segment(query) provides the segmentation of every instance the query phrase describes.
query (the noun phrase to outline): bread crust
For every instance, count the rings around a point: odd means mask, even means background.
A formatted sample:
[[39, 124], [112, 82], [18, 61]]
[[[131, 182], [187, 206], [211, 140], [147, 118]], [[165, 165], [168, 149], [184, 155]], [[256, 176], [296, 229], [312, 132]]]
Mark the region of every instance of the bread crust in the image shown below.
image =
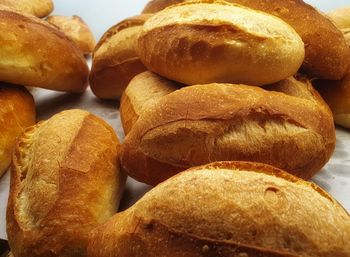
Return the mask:
[[136, 50], [140, 58], [148, 69], [165, 77], [188, 85], [212, 83], [216, 82], [229, 83], [240, 83], [259, 86], [279, 81], [295, 74], [300, 67], [304, 59], [304, 45], [301, 39], [294, 29], [280, 19], [268, 14], [222, 1], [194, 1], [170, 7], [156, 14], [145, 23], [139, 37]]
[[11, 163], [12, 153], [16, 139], [24, 130], [26, 128], [35, 124], [36, 118], [35, 104], [32, 95], [23, 87], [4, 83], [0, 83], [0, 131], [0, 177], [6, 172]]
[[0, 40], [1, 47], [0, 52], [1, 57], [0, 64], [0, 81], [27, 86], [47, 88], [53, 90], [72, 92], [83, 92], [87, 86], [88, 68], [84, 57], [80, 50], [61, 32], [54, 26], [33, 16], [22, 14], [7, 8], [0, 7], [0, 29], [2, 33]]
[[33, 15], [37, 17], [42, 18], [48, 15], [53, 11], [54, 7], [52, 0], [0, 0], [0, 5], [3, 5], [8, 7], [13, 8], [18, 11], [21, 12]]
[[336, 25], [339, 29], [346, 29], [350, 28], [350, 7], [342, 7], [344, 8], [340, 8], [327, 13], [327, 15]]
[[[282, 19], [294, 28], [300, 36], [305, 44], [305, 60], [303, 64], [303, 70], [313, 76], [325, 79], [340, 80], [345, 76], [349, 66], [350, 52], [347, 48], [344, 38], [332, 22], [315, 8], [301, 0], [276, 0], [272, 1], [268, 0], [227, 0], [228, 2], [240, 4], [258, 10], [263, 11], [276, 16]], [[149, 2], [143, 12], [152, 13], [159, 11], [172, 4], [187, 2], [186, 0], [177, 0], [173, 1], [161, 0], [154, 0]]]
[[46, 20], [50, 23], [56, 26], [64, 32], [67, 36], [69, 38], [76, 43], [80, 50], [86, 55], [91, 54], [94, 49], [96, 45], [96, 42], [92, 32], [88, 26], [82, 18], [76, 15], [71, 16], [73, 17], [54, 15], [53, 16], [49, 16]]
[[[131, 177], [151, 185], [155, 185], [167, 179], [182, 170], [195, 166], [216, 161], [241, 160], [261, 162], [276, 166], [302, 178], [309, 179], [326, 164], [335, 149], [335, 132], [332, 115], [323, 102], [318, 103], [319, 97], [311, 100], [278, 92], [267, 91], [259, 88], [242, 85], [222, 84], [209, 84], [186, 87], [169, 94], [163, 97], [149, 109], [143, 112], [126, 138], [122, 147], [121, 164]], [[294, 87], [298, 90], [310, 90], [310, 87], [302, 87], [290, 82], [289, 87]], [[313, 89], [310, 97], [316, 94]]]
[[123, 94], [121, 99], [120, 110], [121, 120], [125, 135], [129, 133], [133, 126], [136, 122], [141, 114], [144, 110], [150, 108], [162, 97], [180, 88], [182, 86], [175, 82], [168, 80], [157, 75], [149, 71], [147, 71], [135, 76], [130, 82]]
[[135, 52], [134, 47], [135, 42], [143, 24], [152, 15], [141, 15], [129, 18], [128, 18], [112, 27], [102, 36], [95, 49], [93, 55], [93, 62], [89, 80], [92, 91], [97, 97], [105, 99], [113, 99], [120, 98], [128, 84], [134, 76], [146, 70], [146, 69]]
[[132, 207], [124, 212], [118, 214], [94, 231], [88, 245], [88, 257], [127, 256], [199, 257], [204, 256], [229, 257], [254, 256], [265, 257], [297, 257], [301, 256], [320, 257], [349, 256], [350, 250], [348, 243], [350, 236], [349, 214], [330, 196], [315, 184], [303, 181], [280, 170], [264, 164], [239, 162], [220, 162], [190, 169], [171, 178], [151, 190]]
[[125, 181], [124, 175], [120, 172], [118, 160], [119, 143], [114, 131], [109, 125], [97, 117], [85, 111], [79, 110], [72, 110], [59, 113], [48, 120], [28, 129], [18, 140], [13, 157], [10, 191], [7, 213], [7, 232], [10, 246], [13, 253], [16, 257], [60, 256], [61, 257], [86, 256], [86, 245], [89, 232], [99, 224], [105, 221], [116, 212], [120, 199]]

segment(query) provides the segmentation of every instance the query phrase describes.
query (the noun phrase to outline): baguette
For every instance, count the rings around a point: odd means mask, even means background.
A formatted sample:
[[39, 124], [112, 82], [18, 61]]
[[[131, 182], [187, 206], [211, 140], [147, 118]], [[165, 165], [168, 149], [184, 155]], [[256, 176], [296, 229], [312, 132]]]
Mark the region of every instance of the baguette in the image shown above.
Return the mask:
[[12, 153], [15, 143], [17, 137], [22, 133], [24, 129], [35, 124], [36, 117], [35, 104], [32, 95], [23, 87], [1, 83], [0, 84], [0, 154], [0, 177], [6, 172], [11, 162]]
[[120, 110], [121, 121], [126, 136], [129, 133], [133, 126], [136, 122], [143, 111], [149, 108], [155, 104], [160, 98], [176, 90], [180, 87], [180, 84], [174, 82], [163, 78], [151, 72], [147, 71], [135, 76], [131, 81], [124, 92], [121, 99]]
[[1, 33], [0, 42], [1, 47], [0, 50], [0, 81], [21, 85], [35, 87], [40, 87], [53, 90], [72, 92], [82, 92], [87, 88], [88, 67], [84, 57], [80, 50], [61, 32], [55, 27], [44, 21], [33, 16], [22, 14], [8, 8], [0, 7], [0, 29]]
[[80, 50], [86, 55], [91, 54], [95, 47], [96, 43], [95, 39], [90, 29], [83, 19], [75, 15], [71, 17], [62, 16], [56, 15], [52, 15], [54, 16], [49, 16], [46, 20], [50, 23], [58, 27], [69, 38], [76, 43]]
[[135, 42], [144, 23], [151, 15], [139, 15], [125, 20], [110, 28], [102, 37], [96, 47], [93, 54], [93, 60], [92, 69], [90, 75], [90, 85], [93, 92], [97, 97], [105, 99], [119, 99], [130, 81], [134, 76], [146, 70], [136, 53], [134, 49]]
[[[343, 78], [348, 70], [350, 56], [350, 52], [347, 48], [344, 38], [340, 32], [331, 21], [316, 9], [300, 0], [226, 0], [229, 2], [239, 4], [277, 16], [286, 22], [294, 28], [300, 36], [305, 44], [305, 60], [303, 64], [303, 70], [313, 76], [325, 79], [335, 80], [339, 80]], [[188, 0], [154, 0], [149, 2], [143, 12], [146, 13], [154, 13], [161, 10], [170, 5], [177, 3], [188, 2]]]
[[350, 253], [350, 218], [348, 213], [329, 195], [315, 184], [303, 181], [280, 170], [264, 164], [237, 162], [223, 162], [190, 169], [168, 180], [154, 188], [129, 209], [116, 215], [106, 223], [94, 230], [88, 245], [88, 257], [108, 257], [112, 256], [125, 257], [200, 257], [204, 256], [227, 257], [295, 257], [299, 256], [318, 257], [348, 257]]
[[53, 11], [54, 7], [52, 0], [0, 0], [0, 5], [3, 5], [14, 9], [18, 11], [36, 16], [40, 18], [42, 18], [48, 15]]
[[144, 25], [139, 37], [136, 50], [141, 60], [148, 69], [165, 77], [188, 85], [218, 82], [229, 83], [241, 83], [259, 86], [276, 82], [293, 75], [298, 71], [304, 59], [304, 44], [294, 29], [280, 19], [270, 15], [241, 6], [221, 1], [194, 1], [170, 7], [152, 16]]
[[9, 199], [7, 213], [7, 234], [11, 250], [16, 257], [73, 257], [86, 256], [86, 245], [89, 232], [99, 224], [104, 222], [116, 212], [121, 195], [125, 179], [119, 168], [117, 159], [119, 144], [118, 140], [112, 128], [99, 118], [85, 111], [77, 110], [71, 110], [59, 113], [48, 120], [28, 129], [19, 139], [14, 154]]
[[[152, 185], [156, 185], [183, 170], [195, 166], [217, 161], [242, 160], [266, 163], [283, 169], [295, 175], [308, 180], [325, 165], [333, 153], [335, 146], [335, 133], [333, 117], [323, 101], [319, 103], [316, 99], [311, 100], [279, 92], [267, 91], [260, 88], [242, 85], [222, 84], [210, 84], [186, 87], [164, 96], [150, 108], [143, 112], [126, 138], [122, 148], [121, 163], [125, 171], [132, 177], [142, 182]], [[295, 90], [311, 90], [307, 87], [302, 87], [290, 82], [289, 87], [295, 87]]]

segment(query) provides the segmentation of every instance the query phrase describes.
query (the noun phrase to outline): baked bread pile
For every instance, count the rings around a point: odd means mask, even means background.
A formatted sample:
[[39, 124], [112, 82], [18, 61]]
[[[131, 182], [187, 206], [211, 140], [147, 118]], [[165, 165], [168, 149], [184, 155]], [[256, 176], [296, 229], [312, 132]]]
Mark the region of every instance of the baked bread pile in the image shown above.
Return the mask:
[[[90, 74], [83, 54], [89, 54], [94, 46], [93, 36], [82, 19], [53, 16], [43, 20], [31, 15], [46, 16], [52, 11], [45, 2], [25, 1], [31, 8], [21, 9], [9, 0], [0, 2], [0, 57], [0, 122], [2, 137], [0, 141], [0, 173], [6, 170], [12, 158], [10, 192], [7, 209], [7, 234], [13, 257], [159, 257], [191, 257], [195, 256], [236, 257], [350, 257], [350, 217], [348, 212], [328, 194], [316, 185], [305, 181], [314, 176], [331, 159], [336, 143], [334, 120], [344, 126], [350, 126], [348, 98], [350, 51], [344, 35], [331, 20], [301, 0], [152, 0], [140, 15], [128, 18], [110, 28], [101, 38], [92, 53], [92, 66]], [[80, 93], [86, 89], [88, 80], [93, 94], [102, 99], [119, 99], [121, 120], [126, 137], [121, 145], [113, 128], [100, 118], [86, 111], [76, 109], [64, 111], [36, 124], [34, 99], [23, 86], [40, 87], [53, 90]], [[127, 176], [155, 187], [125, 212], [117, 213]], [[331, 109], [314, 87], [315, 82]]]

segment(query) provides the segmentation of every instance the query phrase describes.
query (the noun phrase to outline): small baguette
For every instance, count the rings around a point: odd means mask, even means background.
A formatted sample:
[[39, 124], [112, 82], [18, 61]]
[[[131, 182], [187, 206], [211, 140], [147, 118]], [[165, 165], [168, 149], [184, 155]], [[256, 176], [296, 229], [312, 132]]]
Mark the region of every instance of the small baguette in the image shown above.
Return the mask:
[[72, 110], [59, 113], [48, 120], [28, 129], [19, 139], [13, 157], [10, 191], [7, 213], [7, 234], [11, 250], [16, 257], [81, 257], [86, 256], [86, 245], [89, 232], [99, 224], [103, 223], [117, 211], [125, 180], [124, 175], [119, 171], [118, 154], [119, 142], [112, 128], [99, 118], [85, 111], [79, 110]]
[[14, 9], [18, 11], [36, 16], [40, 18], [46, 17], [48, 15], [53, 11], [54, 7], [53, 1], [51, 0], [0, 0], [0, 5], [3, 5]]
[[95, 39], [90, 29], [83, 19], [76, 15], [70, 17], [55, 15], [49, 16], [46, 20], [50, 23], [56, 26], [69, 38], [76, 43], [80, 50], [86, 55], [91, 54], [95, 47], [96, 43]]
[[150, 191], [132, 207], [124, 212], [118, 214], [94, 231], [88, 245], [88, 257], [108, 257], [112, 256], [125, 257], [201, 257], [205, 256], [226, 257], [295, 257], [299, 256], [318, 257], [348, 257], [350, 253], [350, 218], [348, 213], [329, 195], [315, 184], [303, 181], [280, 170], [264, 164], [237, 162], [224, 162], [193, 168], [166, 181]]
[[293, 75], [298, 71], [304, 59], [304, 45], [301, 39], [294, 29], [280, 19], [268, 14], [250, 9], [242, 6], [221, 1], [194, 1], [170, 7], [156, 14], [146, 21], [140, 34], [136, 50], [140, 58], [148, 69], [165, 77], [189, 85], [219, 82], [226, 83], [241, 83], [259, 86], [276, 82]]
[[105, 99], [119, 99], [130, 81], [136, 75], [146, 70], [146, 69], [135, 52], [134, 47], [136, 41], [143, 24], [151, 15], [139, 15], [125, 20], [110, 28], [103, 36], [98, 43], [93, 54], [93, 61], [90, 76], [90, 85], [93, 92], [97, 97]]
[[166, 79], [159, 76], [151, 72], [147, 71], [135, 76], [131, 81], [124, 92], [121, 101], [120, 108], [121, 122], [126, 136], [129, 133], [133, 126], [136, 122], [143, 111], [147, 109], [152, 107], [160, 98], [180, 88], [180, 84]]
[[[325, 165], [333, 153], [335, 146], [335, 131], [333, 118], [329, 109], [313, 89], [311, 85], [303, 87], [294, 83], [289, 83], [287, 87], [294, 87], [288, 91], [313, 91], [309, 93], [299, 92], [288, 95], [284, 92], [274, 92], [251, 86], [227, 84], [211, 84], [186, 87], [164, 96], [150, 108], [143, 112], [127, 136], [122, 147], [121, 164], [131, 177], [148, 184], [155, 185], [167, 179], [177, 173], [187, 168], [216, 161], [242, 160], [266, 163], [283, 169], [295, 175], [308, 180]], [[310, 94], [311, 100], [304, 96]], [[302, 97], [293, 95], [304, 95]]]
[[87, 88], [88, 67], [84, 56], [74, 43], [70, 40], [60, 31], [52, 25], [31, 15], [26, 15], [4, 7], [0, 7], [0, 29], [1, 33], [0, 42], [1, 47], [0, 50], [0, 81], [21, 85], [35, 87], [40, 87], [53, 90], [72, 92], [82, 92]]
[[27, 128], [35, 124], [36, 118], [35, 104], [32, 95], [24, 87], [0, 83], [0, 178], [5, 173], [10, 165], [12, 157], [12, 152], [15, 145], [16, 138]]

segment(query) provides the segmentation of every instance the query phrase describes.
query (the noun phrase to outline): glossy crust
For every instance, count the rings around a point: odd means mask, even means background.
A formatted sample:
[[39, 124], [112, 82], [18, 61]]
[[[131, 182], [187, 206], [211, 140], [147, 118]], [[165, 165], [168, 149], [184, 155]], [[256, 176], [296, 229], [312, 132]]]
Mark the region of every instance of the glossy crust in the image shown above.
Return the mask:
[[48, 15], [53, 11], [54, 7], [52, 0], [0, 0], [0, 5], [3, 5], [14, 9], [18, 11], [36, 16], [40, 18], [44, 17]]
[[134, 76], [146, 70], [146, 69], [136, 54], [134, 47], [136, 40], [144, 22], [151, 16], [149, 15], [139, 15], [125, 20], [110, 28], [103, 36], [98, 43], [94, 51], [92, 69], [90, 75], [90, 85], [93, 92], [97, 97], [105, 99], [115, 99], [120, 98], [128, 84]]
[[103, 223], [116, 212], [124, 185], [125, 179], [119, 169], [117, 158], [119, 146], [118, 140], [112, 128], [106, 123], [97, 117], [85, 111], [77, 110], [71, 110], [59, 113], [48, 120], [28, 129], [18, 141], [14, 154], [11, 176], [10, 194], [7, 212], [7, 233], [11, 250], [16, 257], [51, 257], [55, 256], [66, 257], [86, 256], [86, 245], [89, 232], [99, 224]]
[[343, 80], [339, 81], [331, 81], [319, 80], [314, 82], [317, 89], [328, 104], [333, 112], [335, 123], [346, 128], [350, 128], [350, 72]]
[[279, 81], [295, 74], [300, 67], [304, 59], [304, 45], [298, 34], [287, 24], [274, 16], [238, 5], [230, 4], [223, 1], [195, 1], [170, 7], [154, 15], [145, 23], [138, 39], [137, 52], [142, 61], [148, 69], [165, 77], [189, 85], [219, 82], [228, 83], [241, 83], [259, 86]]
[[[347, 48], [344, 38], [332, 22], [316, 9], [300, 0], [228, 0], [228, 2], [239, 4], [277, 16], [286, 22], [294, 28], [300, 36], [305, 44], [305, 60], [303, 64], [303, 69], [311, 75], [319, 78], [337, 80], [342, 79], [345, 75], [348, 69], [350, 56], [350, 52]], [[172, 4], [186, 2], [186, 0], [177, 0], [173, 1], [163, 0], [154, 0], [149, 2], [144, 11], [152, 13], [159, 11]]]
[[24, 129], [35, 124], [36, 118], [35, 104], [32, 95], [23, 87], [2, 83], [0, 83], [0, 178], [5, 173], [11, 163], [12, 153], [15, 143], [17, 137], [22, 133]]
[[81, 51], [85, 54], [91, 54], [95, 47], [96, 43], [95, 39], [90, 29], [83, 19], [76, 15], [70, 17], [54, 15], [48, 17], [47, 20], [50, 23], [58, 27], [61, 31], [65, 33], [65, 35], [77, 44]]
[[27, 86], [47, 88], [53, 90], [72, 92], [83, 92], [87, 87], [88, 68], [84, 57], [80, 50], [61, 32], [54, 26], [33, 16], [21, 14], [8, 8], [0, 7], [0, 31], [2, 31], [0, 39], [0, 81]]
[[335, 23], [338, 28], [342, 29], [346, 29], [350, 28], [350, 7], [344, 7], [332, 11], [328, 13], [327, 14], [328, 17]]
[[181, 85], [175, 82], [166, 79], [159, 76], [151, 72], [147, 71], [135, 76], [131, 81], [124, 92], [121, 99], [120, 110], [121, 120], [125, 135], [129, 133], [133, 126], [136, 122], [143, 111], [150, 108], [162, 97], [180, 88]]
[[[242, 85], [224, 84], [217, 84], [199, 85], [182, 88], [161, 98], [152, 108], [143, 112], [126, 138], [122, 147], [121, 162], [122, 166], [129, 175], [140, 181], [148, 184], [155, 185], [183, 170], [191, 167], [216, 161], [242, 160], [266, 163], [283, 169], [304, 179], [309, 179], [325, 165], [334, 151], [335, 143], [335, 132], [332, 115], [329, 109], [311, 85], [301, 86], [297, 83], [289, 83], [287, 87], [294, 87], [288, 90], [275, 88], [277, 92], [267, 91], [260, 88]], [[307, 97], [293, 96], [293, 94], [308, 95]], [[295, 92], [288, 95], [288, 91]], [[297, 91], [311, 91], [310, 93]]]
[[108, 257], [112, 256], [125, 257], [154, 257], [158, 256], [167, 257], [280, 257], [348, 257], [350, 253], [350, 218], [348, 213], [330, 196], [315, 184], [306, 182], [268, 165], [242, 162], [223, 162], [190, 169], [166, 181], [150, 191], [132, 207], [126, 211], [116, 215], [105, 224], [95, 229], [88, 246], [88, 257]]

